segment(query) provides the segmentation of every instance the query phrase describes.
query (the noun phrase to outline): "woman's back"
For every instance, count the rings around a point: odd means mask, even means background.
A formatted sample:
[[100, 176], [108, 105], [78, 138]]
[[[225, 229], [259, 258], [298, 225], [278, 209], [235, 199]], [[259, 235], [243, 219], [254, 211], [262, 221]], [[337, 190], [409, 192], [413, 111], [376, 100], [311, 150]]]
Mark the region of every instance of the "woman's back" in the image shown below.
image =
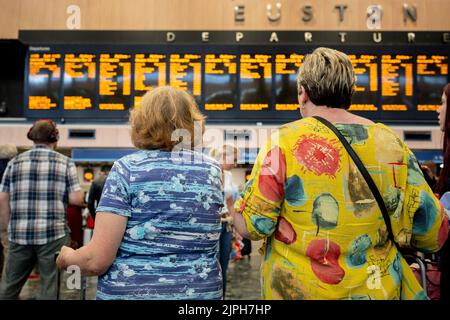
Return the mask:
[[97, 211], [112, 212], [129, 216], [126, 231], [115, 261], [107, 273], [99, 279], [97, 299], [221, 299], [221, 279], [219, 266], [216, 258], [220, 231], [220, 212], [223, 202], [220, 167], [210, 158], [198, 153], [186, 150], [174, 153], [155, 150], [139, 151], [116, 162], [109, 176]]
[[[307, 118], [286, 125], [281, 128], [268, 147], [260, 153], [252, 175], [253, 180], [247, 185], [238, 206], [242, 206], [247, 227], [254, 238], [268, 237], [262, 274], [263, 298], [270, 299], [394, 299], [400, 297], [400, 290], [403, 299], [424, 298], [423, 292], [406, 263], [387, 239], [385, 224], [377, 203], [361, 174], [335, 135], [315, 119]], [[422, 250], [437, 250], [442, 239], [438, 239], [441, 223], [438, 201], [427, 186], [419, 168], [410, 152], [391, 130], [380, 124], [336, 124], [337, 128], [347, 139], [361, 159], [377, 185], [385, 201], [397, 241], [403, 245], [411, 244]], [[403, 278], [403, 288], [399, 286]]]

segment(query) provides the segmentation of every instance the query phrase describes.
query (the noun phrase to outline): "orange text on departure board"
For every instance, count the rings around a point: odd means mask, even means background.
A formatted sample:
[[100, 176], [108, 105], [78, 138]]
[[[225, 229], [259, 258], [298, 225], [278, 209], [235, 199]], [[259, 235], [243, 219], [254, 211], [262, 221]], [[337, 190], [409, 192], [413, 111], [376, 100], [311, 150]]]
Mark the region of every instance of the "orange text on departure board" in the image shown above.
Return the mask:
[[188, 75], [188, 71], [192, 71], [193, 75], [192, 94], [195, 96], [201, 96], [201, 54], [170, 54], [170, 85], [176, 88], [183, 90], [189, 90], [188, 86], [188, 82], [186, 80], [186, 76]]
[[131, 54], [100, 54], [100, 76], [99, 91], [100, 95], [113, 96], [118, 94], [118, 81], [113, 78], [117, 77], [122, 77], [122, 95], [130, 95], [131, 89], [131, 60], [130, 62]]
[[[232, 54], [205, 54], [205, 78], [209, 75], [237, 75], [237, 56]], [[205, 103], [204, 108], [206, 110], [221, 111], [231, 109], [235, 106], [231, 103]]]
[[[412, 97], [413, 95], [413, 70], [412, 55], [402, 55], [382, 55], [381, 61], [382, 97], [401, 97], [402, 95]], [[399, 102], [400, 103], [382, 103], [382, 110], [387, 111], [407, 111], [408, 107], [403, 103]], [[402, 73], [404, 77], [404, 91], [401, 93], [400, 78]]]
[[[135, 90], [145, 92], [157, 87], [166, 86], [166, 55], [160, 54], [135, 54]], [[146, 76], [152, 74], [157, 74], [157, 83], [150, 83], [146, 82]]]
[[[372, 92], [378, 92], [378, 82], [377, 55], [360, 55], [358, 56], [350, 53], [349, 57], [353, 65], [356, 76], [356, 81], [355, 92], [364, 92], [368, 90]], [[367, 74], [369, 79], [369, 87], [367, 88], [361, 85], [358, 81], [358, 76]]]
[[[436, 77], [440, 77], [446, 79], [448, 75], [448, 57], [443, 55], [418, 55], [416, 60], [417, 72], [417, 76], [423, 79], [424, 84], [430, 83], [434, 82]], [[430, 101], [418, 101], [417, 111], [434, 112], [442, 106], [438, 103], [431, 104]], [[419, 81], [418, 86], [418, 90], [422, 90], [420, 89], [421, 84]]]
[[[72, 79], [77, 79], [86, 78], [90, 79], [95, 80], [96, 76], [96, 55], [92, 54], [66, 54], [64, 58], [64, 65], [65, 77], [69, 77]], [[77, 96], [70, 96], [64, 95], [64, 109], [69, 110], [82, 110], [92, 108], [92, 102], [89, 97]], [[68, 81], [66, 78], [64, 81]]]
[[[254, 79], [259, 80], [272, 78], [272, 65], [271, 60], [272, 56], [267, 54], [242, 54], [240, 58], [240, 77], [243, 79]], [[253, 111], [260, 111], [269, 107], [267, 103], [240, 103], [240, 110]]]
[[40, 74], [40, 72], [46, 69], [52, 72], [52, 76], [57, 78], [61, 76], [60, 75], [61, 70], [59, 65], [61, 57], [61, 54], [57, 53], [46, 53], [42, 54], [36, 53], [32, 53], [34, 54], [30, 54], [29, 67], [29, 74], [32, 76], [43, 76], [48, 77], [44, 74]]
[[[61, 70], [60, 66], [61, 54], [57, 53], [31, 53], [29, 59], [29, 75], [30, 79], [42, 78], [46, 82], [50, 82], [50, 77], [55, 81], [59, 81], [61, 74]], [[30, 95], [28, 101], [28, 108], [35, 110], [47, 110], [57, 108], [57, 103], [48, 96], [40, 94], [38, 95]]]
[[399, 78], [401, 70], [403, 70], [405, 79], [405, 89], [404, 94], [407, 96], [413, 96], [413, 69], [412, 56], [408, 55], [382, 55], [382, 96], [399, 96], [400, 87]]
[[[304, 58], [304, 55], [294, 54], [289, 55], [285, 54], [277, 54], [275, 57], [275, 75], [293, 75], [297, 74], [298, 70], [300, 67]], [[298, 103], [275, 103], [275, 110], [286, 111], [290, 111], [300, 109]]]
[[[263, 78], [268, 79], [272, 77], [271, 55], [263, 54], [257, 54], [253, 55], [247, 54], [242, 54], [240, 62], [240, 74], [241, 78], [248, 79], [258, 79]], [[263, 72], [260, 71], [262, 67]]]

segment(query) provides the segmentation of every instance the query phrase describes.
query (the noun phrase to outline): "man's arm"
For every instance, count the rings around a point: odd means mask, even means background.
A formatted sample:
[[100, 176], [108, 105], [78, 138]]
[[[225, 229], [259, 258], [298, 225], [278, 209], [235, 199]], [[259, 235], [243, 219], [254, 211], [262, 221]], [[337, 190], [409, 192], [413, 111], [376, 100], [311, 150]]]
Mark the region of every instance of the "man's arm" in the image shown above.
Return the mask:
[[8, 192], [0, 192], [0, 230], [6, 230], [9, 222], [10, 216], [10, 207], [9, 200], [10, 196]]
[[70, 192], [69, 195], [69, 204], [83, 207], [86, 205], [84, 200], [84, 196], [82, 191], [76, 191], [74, 192]]

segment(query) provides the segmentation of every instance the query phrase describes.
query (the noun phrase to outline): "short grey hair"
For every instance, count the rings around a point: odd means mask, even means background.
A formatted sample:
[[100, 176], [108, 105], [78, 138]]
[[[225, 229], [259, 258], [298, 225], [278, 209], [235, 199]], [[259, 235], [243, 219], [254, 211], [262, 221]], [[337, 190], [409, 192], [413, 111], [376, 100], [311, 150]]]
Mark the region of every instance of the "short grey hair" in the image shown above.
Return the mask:
[[339, 51], [329, 48], [319, 47], [310, 54], [306, 56], [302, 64], [299, 69], [297, 81], [299, 95], [301, 92], [301, 86], [303, 86], [311, 101], [316, 105], [323, 105], [329, 107], [347, 109], [351, 106], [351, 99], [355, 89], [356, 79], [354, 70], [350, 58], [345, 54]]

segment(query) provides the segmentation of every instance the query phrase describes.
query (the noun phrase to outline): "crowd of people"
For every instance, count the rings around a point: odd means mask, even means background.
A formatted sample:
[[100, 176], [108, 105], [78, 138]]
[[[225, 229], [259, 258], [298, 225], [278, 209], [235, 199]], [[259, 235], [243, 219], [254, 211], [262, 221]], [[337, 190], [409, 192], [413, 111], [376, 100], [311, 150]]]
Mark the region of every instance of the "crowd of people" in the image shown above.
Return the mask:
[[[0, 299], [16, 299], [36, 263], [41, 274], [41, 299], [56, 299], [56, 270], [75, 265], [87, 276], [98, 276], [96, 299], [224, 299], [232, 240], [262, 240], [261, 294], [263, 299], [391, 299], [422, 300], [428, 298], [402, 253], [437, 253], [441, 262], [441, 298], [449, 301], [448, 284], [449, 271], [448, 216], [438, 198], [450, 190], [450, 112], [448, 112], [450, 85], [444, 87], [441, 107], [438, 111], [440, 127], [444, 134], [444, 167], [438, 178], [420, 164], [406, 144], [387, 126], [353, 114], [348, 111], [355, 88], [355, 73], [350, 60], [344, 53], [328, 48], [319, 48], [306, 56], [298, 73], [298, 95], [301, 119], [281, 126], [260, 150], [249, 179], [240, 193], [233, 181], [231, 171], [236, 165], [240, 150], [230, 145], [218, 146], [207, 155], [197, 150], [202, 138], [195, 137], [197, 124], [204, 130], [205, 118], [190, 93], [169, 87], [155, 88], [144, 95], [139, 108], [130, 112], [131, 140], [138, 151], [118, 160], [95, 181], [89, 193], [89, 208], [95, 219], [94, 234], [88, 244], [77, 248], [70, 246], [66, 210], [68, 205], [86, 206], [72, 160], [55, 151], [59, 136], [56, 124], [50, 120], [37, 121], [27, 135], [35, 144], [31, 150], [16, 155], [11, 151], [2, 163], [5, 169], [0, 187], [0, 224], [3, 235], [7, 233], [9, 245], [0, 290]], [[360, 165], [348, 153], [352, 150], [360, 160]], [[60, 252], [55, 263], [54, 252]]]

